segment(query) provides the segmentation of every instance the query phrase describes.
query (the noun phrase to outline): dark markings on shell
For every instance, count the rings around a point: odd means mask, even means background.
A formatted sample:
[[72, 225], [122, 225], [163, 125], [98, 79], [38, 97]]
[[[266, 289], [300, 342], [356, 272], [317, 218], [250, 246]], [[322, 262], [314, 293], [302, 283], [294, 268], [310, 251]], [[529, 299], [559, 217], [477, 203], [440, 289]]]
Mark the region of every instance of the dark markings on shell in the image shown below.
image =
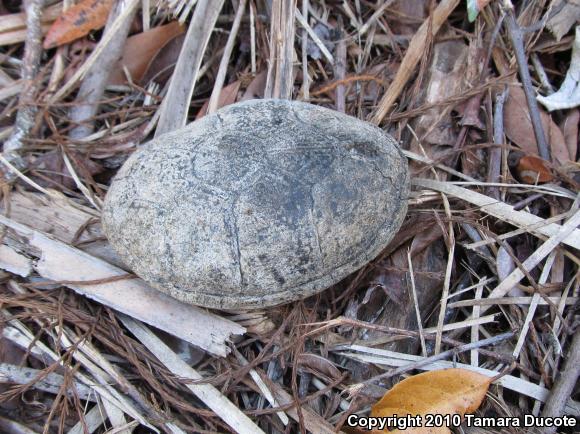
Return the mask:
[[377, 256], [398, 230], [406, 213], [409, 179], [406, 161], [394, 140], [379, 128], [338, 112], [304, 103], [282, 100], [253, 100], [229, 106], [182, 129], [155, 139], [133, 154], [115, 177], [107, 195], [103, 212], [103, 226], [110, 241], [128, 267], [156, 288], [186, 302], [213, 308], [229, 309], [271, 306], [309, 296], [336, 283]]

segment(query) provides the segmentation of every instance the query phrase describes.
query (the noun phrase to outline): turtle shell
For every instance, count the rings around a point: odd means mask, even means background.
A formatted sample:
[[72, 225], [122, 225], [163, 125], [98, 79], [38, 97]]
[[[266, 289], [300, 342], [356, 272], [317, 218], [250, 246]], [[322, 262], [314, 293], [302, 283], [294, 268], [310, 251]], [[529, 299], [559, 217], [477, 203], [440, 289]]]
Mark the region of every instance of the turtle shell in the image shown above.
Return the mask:
[[407, 163], [395, 140], [379, 128], [339, 112], [301, 102], [271, 99], [246, 101], [228, 106], [181, 129], [154, 139], [134, 153], [117, 173], [106, 196], [102, 217], [104, 230], [113, 247], [130, 269], [156, 288], [182, 301], [213, 308], [230, 309], [272, 306], [309, 296], [333, 285], [377, 256], [398, 230], [406, 214], [409, 183]]

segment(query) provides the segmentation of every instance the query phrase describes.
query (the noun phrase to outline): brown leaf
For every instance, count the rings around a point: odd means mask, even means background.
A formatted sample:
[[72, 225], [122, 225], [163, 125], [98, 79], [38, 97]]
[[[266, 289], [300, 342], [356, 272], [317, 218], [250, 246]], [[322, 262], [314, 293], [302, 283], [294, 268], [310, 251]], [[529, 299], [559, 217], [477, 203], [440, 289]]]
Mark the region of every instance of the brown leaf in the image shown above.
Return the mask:
[[[237, 97], [241, 82], [237, 80], [222, 88], [218, 102], [218, 109], [234, 103], [237, 99]], [[209, 105], [209, 98], [199, 111], [196, 117], [196, 120], [206, 115]]]
[[184, 27], [180, 25], [178, 21], [174, 21], [168, 24], [154, 28], [148, 31], [137, 34], [128, 38], [124, 48], [123, 54], [116, 67], [109, 78], [109, 84], [122, 84], [126, 82], [126, 77], [123, 68], [126, 68], [134, 82], [141, 82], [153, 60], [168, 42], [184, 32]]
[[577, 109], [573, 109], [568, 112], [566, 117], [560, 126], [563, 133], [570, 157], [570, 158], [575, 161], [578, 150], [578, 135], [580, 116], [580, 111]]
[[[42, 186], [53, 188], [58, 188], [62, 186], [69, 189], [76, 189], [76, 184], [64, 162], [63, 158], [60, 152], [56, 151], [52, 151], [43, 154], [34, 161], [31, 167], [43, 178], [34, 176], [33, 179]], [[77, 152], [71, 152], [72, 156], [75, 162], [81, 165], [84, 170], [92, 176], [103, 171], [103, 167], [99, 164]], [[81, 173], [77, 171], [78, 175], [82, 177]], [[73, 162], [73, 167], [76, 165]]]
[[305, 367], [310, 368], [313, 372], [322, 374], [330, 379], [335, 380], [341, 377], [340, 371], [332, 362], [325, 358], [321, 356], [315, 354], [309, 353], [303, 353], [298, 356], [298, 364]]
[[146, 84], [153, 80], [157, 83], [162, 84], [166, 82], [171, 77], [175, 65], [180, 54], [184, 39], [186, 35], [182, 33], [167, 42], [151, 60], [141, 81], [142, 84]]
[[239, 101], [242, 101], [259, 98], [263, 98], [265, 89], [267, 76], [266, 71], [262, 71], [256, 75], [247, 87], [243, 95]]
[[433, 223], [424, 227], [422, 231], [418, 232], [414, 238], [411, 244], [410, 251], [412, 256], [424, 250], [435, 241], [443, 236], [443, 234], [440, 226]]
[[[473, 371], [464, 369], [446, 369], [422, 373], [408, 378], [400, 382], [387, 392], [379, 402], [371, 408], [371, 417], [385, 417], [411, 415], [423, 415], [422, 421], [426, 421], [424, 415], [429, 414], [452, 415], [457, 414], [462, 416], [466, 413], [472, 413], [480, 406], [491, 383], [491, 378]], [[415, 433], [419, 434], [434, 433], [451, 433], [449, 429], [445, 427], [437, 429], [421, 427], [410, 430], [383, 431], [391, 433]]]
[[[509, 91], [509, 96], [504, 108], [504, 122], [505, 132], [508, 138], [529, 154], [538, 155], [537, 145], [525, 95], [523, 90], [517, 86], [510, 86]], [[562, 132], [554, 122], [549, 114], [540, 109], [540, 113], [544, 130], [551, 148], [552, 159], [562, 164], [570, 160], [570, 156]]]
[[521, 181], [530, 184], [543, 183], [552, 181], [553, 177], [546, 163], [546, 161], [541, 158], [534, 155], [527, 155], [520, 159], [516, 168], [517, 174]]
[[95, 30], [102, 27], [106, 24], [109, 13], [114, 0], [84, 0], [79, 3], [71, 7], [53, 23], [46, 36], [43, 46], [47, 49], [66, 44], [87, 35], [91, 30]]
[[471, 177], [479, 179], [485, 179], [487, 172], [486, 173], [487, 165], [487, 155], [483, 149], [477, 148], [470, 148], [466, 147], [461, 155], [461, 161], [462, 173]]

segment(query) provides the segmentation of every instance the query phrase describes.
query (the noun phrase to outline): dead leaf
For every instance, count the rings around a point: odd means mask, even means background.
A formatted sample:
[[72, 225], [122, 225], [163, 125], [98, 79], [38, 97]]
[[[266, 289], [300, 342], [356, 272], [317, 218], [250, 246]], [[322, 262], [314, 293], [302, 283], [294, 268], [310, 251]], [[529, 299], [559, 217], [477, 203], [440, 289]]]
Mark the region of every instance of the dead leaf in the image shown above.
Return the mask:
[[[394, 0], [389, 8], [389, 13], [385, 15], [391, 19], [389, 23], [392, 33], [398, 35], [411, 35], [415, 34], [420, 24], [429, 14], [429, 1], [423, 0]], [[400, 19], [400, 17], [405, 17], [405, 19]]]
[[[517, 86], [510, 86], [509, 91], [509, 96], [504, 108], [504, 122], [505, 132], [508, 138], [524, 150], [527, 154], [538, 155], [537, 145], [525, 95], [523, 90]], [[545, 134], [547, 135], [551, 150], [553, 160], [563, 164], [570, 160], [568, 150], [562, 132], [552, 119], [550, 115], [544, 111], [540, 109], [540, 113]]]
[[[423, 421], [426, 421], [424, 415], [429, 414], [452, 415], [457, 414], [462, 416], [466, 413], [472, 413], [480, 406], [491, 383], [491, 378], [476, 372], [464, 369], [447, 369], [427, 372], [412, 376], [400, 382], [387, 392], [379, 402], [371, 408], [371, 417], [387, 417], [397, 415], [423, 415]], [[407, 433], [411, 432], [419, 434], [434, 433], [451, 433], [449, 429], [444, 427], [440, 430], [434, 430], [425, 426], [414, 430], [401, 430], [387, 431], [391, 433]]]
[[557, 12], [548, 19], [546, 27], [551, 31], [558, 41], [563, 37], [580, 18], [580, 0], [556, 0], [552, 6], [552, 10]]
[[109, 78], [109, 84], [122, 84], [127, 82], [123, 68], [127, 69], [133, 81], [140, 83], [153, 60], [168, 42], [184, 32], [184, 27], [180, 25], [176, 20], [168, 24], [154, 28], [148, 31], [137, 34], [128, 38], [124, 48], [123, 54], [116, 67]]
[[[218, 109], [234, 103], [237, 99], [237, 97], [241, 82], [238, 80], [222, 88], [218, 101]], [[196, 117], [196, 120], [206, 115], [209, 105], [209, 98], [199, 111]]]
[[57, 46], [63, 45], [87, 35], [90, 31], [102, 28], [106, 24], [109, 13], [113, 4], [113, 0], [84, 0], [70, 8], [55, 21], [50, 28], [46, 37], [43, 45], [46, 50]]
[[564, 121], [560, 125], [560, 129], [562, 130], [569, 154], [572, 160], [575, 160], [578, 150], [578, 137], [580, 117], [580, 111], [577, 109], [573, 109], [568, 112]]
[[266, 71], [262, 71], [256, 75], [247, 87], [245, 92], [240, 101], [242, 101], [259, 98], [263, 98], [264, 94], [267, 76]]
[[303, 353], [298, 356], [298, 365], [308, 368], [314, 373], [319, 373], [325, 376], [330, 379], [335, 380], [339, 379], [341, 377], [341, 373], [339, 369], [333, 363], [327, 359], [321, 356], [315, 354], [309, 353]]
[[466, 147], [461, 155], [461, 161], [462, 173], [471, 177], [479, 179], [485, 179], [487, 174], [486, 170], [487, 168], [487, 155], [483, 149], [477, 148], [468, 148]]
[[433, 222], [432, 224], [427, 225], [414, 237], [410, 247], [411, 257], [422, 251], [432, 244], [434, 242], [443, 236], [442, 232], [441, 227]]
[[546, 163], [546, 161], [539, 157], [532, 155], [527, 155], [520, 159], [516, 168], [517, 174], [521, 181], [529, 184], [544, 183], [552, 181], [553, 177]]
[[157, 53], [150, 62], [142, 79], [141, 83], [145, 85], [153, 80], [161, 85], [167, 81], [171, 76], [175, 65], [180, 54], [184, 39], [186, 35], [182, 33], [167, 42]]
[[[43, 177], [31, 176], [41, 186], [59, 189], [61, 186], [70, 189], [76, 189], [76, 184], [64, 162], [62, 155], [59, 151], [53, 151], [42, 154], [32, 164], [31, 168]], [[104, 170], [102, 166], [78, 152], [71, 152], [71, 155], [75, 162], [82, 166], [82, 169], [92, 176], [96, 174], [100, 173]], [[81, 174], [77, 172], [81, 178]]]

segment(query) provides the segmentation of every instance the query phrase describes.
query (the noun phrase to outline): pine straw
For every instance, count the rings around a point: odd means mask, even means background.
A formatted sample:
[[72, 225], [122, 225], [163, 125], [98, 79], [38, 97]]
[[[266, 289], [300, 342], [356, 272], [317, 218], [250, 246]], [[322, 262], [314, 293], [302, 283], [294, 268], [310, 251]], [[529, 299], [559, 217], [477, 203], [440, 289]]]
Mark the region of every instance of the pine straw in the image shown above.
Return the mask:
[[[546, 164], [554, 177], [550, 184], [537, 186], [519, 183], [506, 163], [521, 150], [513, 143], [493, 143], [494, 95], [517, 80], [512, 51], [497, 2], [484, 9], [473, 26], [466, 25], [464, 5], [442, 17], [446, 34], [416, 36], [419, 25], [432, 30], [430, 21], [414, 17], [387, 1], [373, 7], [367, 2], [300, 2], [297, 23], [271, 22], [263, 1], [248, 1], [232, 56], [221, 61], [235, 13], [228, 1], [213, 27], [204, 31], [210, 45], [194, 71], [192, 97], [170, 107], [171, 115], [159, 116], [168, 82], [109, 87], [99, 102], [97, 115], [85, 120], [96, 132], [82, 138], [71, 139], [70, 113], [78, 104], [74, 94], [90, 62], [106, 62], [107, 37], [95, 32], [96, 44], [85, 38], [69, 47], [46, 52], [38, 75], [25, 95], [35, 90], [37, 114], [18, 147], [28, 166], [15, 168], [19, 181], [2, 184], [3, 216], [40, 233], [51, 233], [57, 246], [75, 247], [67, 252], [118, 265], [100, 230], [97, 216], [111, 177], [131, 152], [151, 137], [161, 116], [162, 128], [186, 115], [179, 107], [188, 107], [190, 121], [211, 97], [221, 94], [215, 83], [228, 64], [225, 85], [240, 81], [236, 98], [260, 96], [268, 80], [268, 92], [277, 95], [293, 91], [293, 97], [373, 120], [412, 148], [405, 150], [415, 176], [428, 179], [416, 180], [406, 221], [396, 237], [377, 259], [335, 286], [306, 300], [258, 312], [215, 313], [246, 328], [248, 332], [227, 343], [230, 353], [226, 358], [203, 351], [165, 333], [155, 331], [172, 350], [164, 350], [170, 359], [163, 362], [153, 354], [161, 347], [154, 334], [140, 334], [132, 321], [92, 294], [94, 301], [74, 291], [81, 287], [91, 295], [91, 286], [124, 285], [138, 279], [129, 273], [48, 279], [38, 266], [42, 255], [31, 243], [32, 235], [13, 229], [3, 229], [0, 259], [12, 265], [0, 275], [2, 330], [0, 372], [23, 372], [2, 388], [0, 425], [11, 421], [39, 432], [121, 432], [158, 430], [165, 432], [330, 432], [341, 429], [350, 413], [365, 414], [390, 386], [407, 374], [459, 365], [497, 378], [478, 415], [516, 416], [541, 412], [562, 367], [578, 322], [578, 230], [565, 222], [578, 216], [576, 165]], [[434, 42], [465, 40], [477, 45], [470, 58], [465, 85], [438, 101], [427, 100], [423, 89], [429, 82]], [[17, 68], [22, 52], [23, 16], [18, 17], [21, 28], [9, 30], [2, 57], [6, 86], [21, 89]], [[435, 113], [455, 132], [456, 142], [441, 147], [430, 143], [425, 127], [416, 141], [422, 120]], [[185, 1], [168, 1], [151, 11], [151, 28], [160, 24], [174, 11], [185, 21], [204, 22], [203, 15], [193, 19], [192, 12]], [[342, 27], [326, 49], [321, 40], [302, 41], [315, 32], [318, 21]], [[543, 17], [548, 1], [520, 10], [520, 24], [530, 26]], [[544, 36], [536, 51], [567, 49], [570, 43], [552, 41], [540, 30], [526, 41], [530, 53], [539, 34]], [[18, 92], [2, 94], [2, 119], [13, 119], [20, 108]], [[472, 103], [485, 129], [459, 123]], [[579, 415], [579, 403], [560, 396], [561, 405], [553, 411]], [[490, 180], [484, 170], [494, 157], [502, 168], [502, 179]], [[293, 35], [299, 66], [287, 38], [276, 47], [270, 32]], [[176, 375], [180, 357], [196, 369]], [[276, 0], [277, 18], [292, 1]], [[4, 140], [12, 134], [12, 126], [4, 123], [0, 134]], [[223, 410], [226, 399], [241, 411]], [[412, 72], [398, 68], [401, 64], [414, 66]], [[109, 24], [114, 29], [121, 27], [121, 19]], [[3, 154], [2, 162], [11, 164], [10, 156]]]

